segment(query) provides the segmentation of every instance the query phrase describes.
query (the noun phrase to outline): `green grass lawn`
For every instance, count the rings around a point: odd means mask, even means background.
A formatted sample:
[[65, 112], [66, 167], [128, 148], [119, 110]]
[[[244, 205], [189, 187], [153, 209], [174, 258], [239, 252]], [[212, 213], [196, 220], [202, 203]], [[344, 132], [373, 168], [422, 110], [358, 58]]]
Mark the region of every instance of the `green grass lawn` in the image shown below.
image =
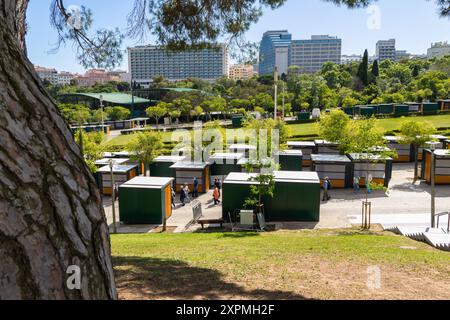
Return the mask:
[[[387, 233], [376, 232], [370, 233], [351, 229], [347, 230], [332, 230], [261, 233], [213, 233], [179, 234], [111, 235], [112, 254], [119, 294], [121, 299], [306, 299], [312, 298], [323, 299], [437, 299], [450, 298], [450, 254], [433, 249], [427, 245]], [[367, 286], [367, 269], [372, 265], [381, 269], [382, 283], [380, 290], [370, 291]]]
[[[424, 121], [424, 120], [432, 122], [437, 128], [450, 128], [450, 114], [445, 115], [399, 118], [394, 118], [380, 119], [379, 121], [380, 125], [388, 132], [399, 130], [402, 122], [408, 119], [415, 119], [419, 121]], [[317, 127], [315, 123], [308, 123], [304, 124], [296, 124], [290, 125], [292, 136], [292, 140], [307, 138], [308, 139], [312, 138], [318, 135]], [[134, 133], [129, 135], [122, 135], [109, 141], [106, 145], [108, 147], [122, 147], [126, 146], [128, 142], [134, 138]], [[163, 139], [166, 143], [171, 141], [171, 132], [162, 132]], [[448, 133], [447, 131], [442, 133]]]

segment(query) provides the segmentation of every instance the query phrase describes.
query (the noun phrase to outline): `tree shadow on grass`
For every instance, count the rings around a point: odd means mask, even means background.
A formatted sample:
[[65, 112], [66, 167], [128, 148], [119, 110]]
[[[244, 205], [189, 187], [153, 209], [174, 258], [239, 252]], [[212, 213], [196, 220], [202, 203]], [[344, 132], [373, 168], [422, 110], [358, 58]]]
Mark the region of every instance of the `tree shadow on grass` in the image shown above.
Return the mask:
[[178, 260], [162, 259], [147, 257], [120, 257], [113, 257], [113, 261], [117, 286], [119, 293], [119, 298], [126, 299], [186, 299], [190, 300], [201, 299], [233, 299], [280, 300], [305, 300], [305, 297], [294, 293], [276, 290], [259, 289], [248, 290], [238, 284], [226, 282], [223, 278], [223, 274], [216, 270], [191, 266], [183, 261]]

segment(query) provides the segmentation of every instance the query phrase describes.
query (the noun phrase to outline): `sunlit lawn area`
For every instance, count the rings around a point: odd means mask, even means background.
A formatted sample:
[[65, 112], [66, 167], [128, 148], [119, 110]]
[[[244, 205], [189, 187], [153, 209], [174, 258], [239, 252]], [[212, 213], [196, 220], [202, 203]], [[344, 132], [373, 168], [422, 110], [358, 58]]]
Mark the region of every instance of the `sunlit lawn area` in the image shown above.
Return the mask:
[[[396, 118], [380, 119], [379, 122], [382, 127], [388, 132], [391, 132], [399, 129], [402, 122], [408, 119], [415, 119], [419, 121], [424, 121], [424, 120], [432, 122], [437, 128], [446, 128], [450, 127], [450, 115], [439, 115], [437, 116], [416, 117], [400, 118]], [[299, 138], [306, 137], [306, 138], [318, 135], [316, 123], [307, 123], [305, 124], [297, 124], [289, 125], [293, 138]], [[130, 140], [134, 138], [133, 134], [129, 135], [121, 135], [113, 139], [107, 143], [107, 146], [114, 147], [121, 146], [125, 146]], [[171, 141], [171, 132], [162, 132], [163, 139], [166, 143]]]
[[[439, 251], [421, 243], [402, 237], [380, 232], [366, 233], [354, 229], [344, 230], [333, 230], [281, 232], [259, 234], [249, 233], [156, 234], [138, 235], [111, 235], [113, 260], [120, 299], [246, 299], [372, 299], [450, 299], [450, 253]], [[367, 288], [367, 267], [379, 267], [381, 271], [381, 288], [374, 290]]]

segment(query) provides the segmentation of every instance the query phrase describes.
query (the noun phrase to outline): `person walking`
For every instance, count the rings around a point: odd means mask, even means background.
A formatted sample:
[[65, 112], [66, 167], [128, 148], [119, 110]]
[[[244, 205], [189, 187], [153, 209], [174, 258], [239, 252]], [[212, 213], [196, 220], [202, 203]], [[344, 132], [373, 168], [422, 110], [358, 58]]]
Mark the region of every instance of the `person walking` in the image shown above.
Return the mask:
[[324, 180], [323, 185], [323, 194], [322, 201], [324, 202], [330, 200], [331, 198], [329, 191], [331, 188], [331, 182], [330, 182], [328, 177], [327, 176]]
[[221, 195], [221, 191], [222, 183], [220, 177], [218, 180], [217, 186], [219, 193], [219, 198]]
[[353, 184], [354, 192], [355, 194], [359, 193], [360, 189], [360, 178], [359, 176], [355, 176], [353, 180]]
[[193, 187], [193, 196], [194, 198], [198, 198], [198, 193], [199, 183], [196, 177], [194, 178]]
[[373, 179], [371, 174], [369, 174], [367, 179], [366, 180], [366, 186], [368, 194], [371, 194], [372, 190], [371, 188], [371, 184]]
[[185, 201], [186, 197], [185, 196], [185, 191], [183, 186], [180, 191], [180, 201], [182, 206], [184, 207], [185, 205]]
[[184, 193], [185, 201], [187, 201], [188, 204], [189, 202], [190, 204], [191, 200], [189, 196], [190, 191], [189, 188], [188, 184], [186, 183], [184, 188], [183, 189]]
[[176, 193], [175, 192], [173, 188], [171, 188], [171, 195], [172, 207], [174, 208], [176, 207], [175, 202]]
[[215, 187], [213, 195], [214, 203], [214, 205], [218, 205], [220, 203], [220, 199], [218, 198], [220, 198], [219, 189], [216, 187]]

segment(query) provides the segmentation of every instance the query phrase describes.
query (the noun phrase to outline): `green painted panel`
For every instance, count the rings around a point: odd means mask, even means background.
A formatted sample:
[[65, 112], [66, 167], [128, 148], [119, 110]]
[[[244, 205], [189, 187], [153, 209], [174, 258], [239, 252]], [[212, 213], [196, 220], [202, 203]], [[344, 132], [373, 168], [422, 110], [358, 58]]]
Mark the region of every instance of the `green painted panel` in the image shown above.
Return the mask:
[[165, 210], [164, 203], [164, 199], [165, 197], [163, 189], [138, 188], [126, 187], [119, 187], [119, 211], [120, 221], [126, 224], [162, 224]]
[[241, 165], [233, 164], [213, 164], [211, 167], [211, 176], [226, 176], [230, 173], [233, 172], [240, 172], [242, 171], [242, 167]]
[[437, 114], [439, 110], [439, 106], [438, 103], [423, 103], [423, 114], [428, 115], [433, 114]]
[[296, 183], [291, 183], [277, 182], [275, 186], [275, 197], [269, 201], [269, 207], [266, 211], [266, 219], [269, 221], [319, 221], [320, 213], [320, 184]]
[[393, 105], [389, 104], [381, 104], [376, 106], [376, 113], [379, 114], [383, 115], [384, 114], [392, 114], [393, 112]]
[[150, 175], [154, 177], [174, 177], [175, 179], [175, 170], [169, 168], [175, 163], [169, 162], [156, 162], [151, 164], [150, 165]]
[[[270, 222], [279, 221], [319, 221], [320, 213], [320, 183], [313, 184], [309, 183], [296, 183], [276, 182], [274, 198], [267, 198], [263, 200], [265, 208], [266, 220]], [[236, 210], [244, 209], [243, 204], [250, 195], [250, 186], [246, 184], [224, 183], [223, 188], [223, 196], [222, 213], [224, 221], [229, 221], [228, 211], [234, 220]]]
[[279, 163], [281, 167], [280, 170], [283, 171], [302, 171], [302, 162], [303, 158], [302, 156], [282, 155], [284, 154], [280, 155], [279, 156]]

